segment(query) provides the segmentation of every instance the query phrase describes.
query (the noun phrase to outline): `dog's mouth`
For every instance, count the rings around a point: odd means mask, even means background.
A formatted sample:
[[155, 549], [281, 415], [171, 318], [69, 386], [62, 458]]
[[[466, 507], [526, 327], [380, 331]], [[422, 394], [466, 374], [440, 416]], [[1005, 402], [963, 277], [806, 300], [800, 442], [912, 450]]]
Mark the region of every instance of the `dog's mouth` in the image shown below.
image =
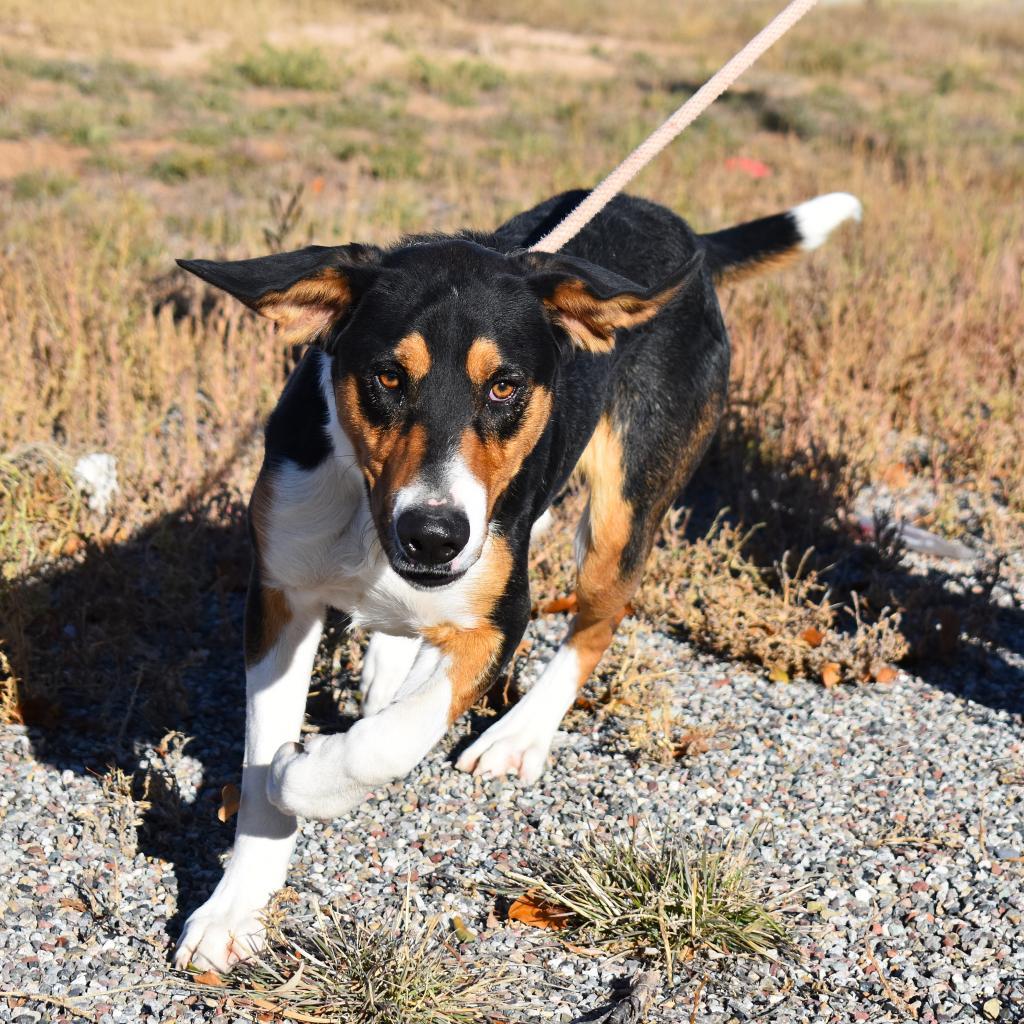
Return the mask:
[[438, 589], [456, 582], [466, 575], [466, 569], [456, 570], [443, 566], [434, 568], [414, 565], [401, 560], [393, 559], [392, 566], [396, 573], [404, 580], [419, 589], [431, 590]]

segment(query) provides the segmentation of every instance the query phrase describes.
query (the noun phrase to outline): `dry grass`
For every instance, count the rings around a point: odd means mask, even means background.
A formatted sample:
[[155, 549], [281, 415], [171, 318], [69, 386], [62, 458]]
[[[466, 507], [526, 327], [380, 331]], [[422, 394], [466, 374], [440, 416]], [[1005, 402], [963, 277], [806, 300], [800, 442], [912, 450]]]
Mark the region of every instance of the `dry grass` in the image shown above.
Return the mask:
[[[755, 28], [772, 4], [667, 7], [652, 0], [624, 15], [614, 5], [520, 4], [422, 11], [396, 2], [384, 13], [328, 4], [108, 5], [99, 13], [60, 1], [52, 5], [7, 4], [0, 26], [0, 276], [0, 630], [3, 716], [44, 721], [90, 700], [120, 728], [124, 703], [137, 689], [156, 736], [182, 721], [169, 711], [192, 653], [186, 641], [211, 593], [225, 610], [245, 586], [239, 507], [254, 472], [256, 426], [278, 393], [291, 357], [260, 322], [207, 296], [171, 270], [174, 255], [240, 256], [312, 239], [386, 241], [407, 230], [486, 226], [558, 189], [595, 180]], [[867, 219], [788, 272], [722, 294], [735, 351], [732, 407], [696, 492], [732, 512], [715, 527], [669, 523], [637, 604], [644, 624], [681, 629], [710, 650], [763, 663], [777, 675], [873, 679], [903, 657], [953, 656], [961, 634], [985, 640], [986, 595], [951, 597], [947, 581], [912, 582], [899, 562], [849, 538], [844, 518], [864, 485], [881, 482], [928, 495], [917, 524], [953, 536], [969, 530], [997, 551], [1012, 551], [1024, 538], [1024, 455], [1019, 444], [1024, 172], [1011, 147], [1023, 129], [1024, 37], [1004, 8], [895, 5], [819, 10], [638, 181], [635, 190], [667, 203], [707, 230], [839, 187], [862, 197]], [[87, 510], [69, 482], [68, 466], [93, 449], [116, 454], [122, 491], [106, 518]], [[537, 562], [537, 591], [555, 597], [571, 587], [567, 546]], [[735, 155], [757, 156], [773, 173], [754, 180], [726, 164]], [[661, 758], [687, 726], [674, 720], [662, 733]]]
[[593, 836], [569, 850], [545, 854], [544, 860], [525, 872], [508, 872], [507, 877], [533, 901], [547, 907], [574, 940], [615, 950], [627, 950], [646, 959], [662, 961], [672, 982], [674, 964], [707, 950], [724, 954], [776, 957], [792, 945], [790, 930], [782, 919], [783, 902], [772, 893], [754, 859], [750, 835], [733, 835], [721, 848], [713, 848], [706, 838], [694, 843], [678, 835], [655, 836], [649, 833], [607, 838]]
[[408, 903], [395, 915], [368, 923], [350, 919], [331, 905], [316, 908], [310, 921], [286, 923], [284, 908], [285, 900], [278, 899], [267, 915], [267, 947], [257, 959], [232, 971], [229, 989], [220, 984], [211, 991], [230, 998], [237, 1010], [274, 1015], [273, 1019], [325, 1022], [342, 1020], [356, 1024], [476, 1024], [503, 1017], [510, 1004], [509, 975], [492, 966], [485, 974], [471, 968], [440, 935], [438, 923], [414, 921]]

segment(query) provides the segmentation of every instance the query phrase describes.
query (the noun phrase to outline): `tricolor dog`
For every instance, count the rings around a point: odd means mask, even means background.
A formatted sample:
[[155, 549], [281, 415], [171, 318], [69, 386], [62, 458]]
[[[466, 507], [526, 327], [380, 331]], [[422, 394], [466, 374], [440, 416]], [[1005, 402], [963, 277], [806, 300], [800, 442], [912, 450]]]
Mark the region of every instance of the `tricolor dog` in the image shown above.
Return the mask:
[[[233, 855], [215, 892], [189, 919], [177, 948], [177, 963], [224, 971], [259, 947], [262, 909], [285, 880], [299, 816], [329, 820], [349, 812], [373, 790], [409, 772], [506, 668], [527, 626], [531, 606], [527, 570], [531, 531], [575, 472], [590, 496], [576, 534], [578, 608], [565, 639], [531, 691], [461, 754], [457, 768], [488, 777], [511, 773], [530, 783], [540, 778], [561, 719], [607, 647], [638, 582], [661, 519], [686, 483], [715, 432], [725, 403], [731, 354], [714, 287], [818, 246], [841, 221], [859, 217], [860, 203], [847, 193], [822, 196], [781, 214], [702, 236], [664, 207], [621, 195], [560, 254], [533, 253], [526, 250], [581, 200], [583, 193], [568, 193], [517, 216], [491, 234], [413, 237], [385, 250], [367, 245], [320, 246], [238, 262], [182, 261], [182, 266], [279, 324], [291, 338], [310, 342], [266, 426], [264, 462], [250, 502], [253, 567], [245, 620], [246, 728], [241, 800]], [[329, 605], [372, 633], [361, 679], [363, 717], [345, 733], [299, 738], [311, 669]]]

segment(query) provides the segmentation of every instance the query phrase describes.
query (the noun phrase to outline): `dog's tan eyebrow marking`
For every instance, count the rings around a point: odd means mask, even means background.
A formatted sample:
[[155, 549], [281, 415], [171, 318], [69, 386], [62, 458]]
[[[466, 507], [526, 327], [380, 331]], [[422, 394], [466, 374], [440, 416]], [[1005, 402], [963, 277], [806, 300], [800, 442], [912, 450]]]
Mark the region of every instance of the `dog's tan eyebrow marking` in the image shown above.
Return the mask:
[[422, 380], [430, 370], [431, 362], [430, 354], [425, 340], [420, 332], [413, 332], [399, 341], [394, 350], [395, 356], [402, 365], [409, 377], [415, 380]]
[[502, 358], [497, 345], [493, 340], [485, 337], [474, 339], [467, 354], [466, 361], [466, 367], [469, 378], [478, 386], [483, 386], [502, 365]]

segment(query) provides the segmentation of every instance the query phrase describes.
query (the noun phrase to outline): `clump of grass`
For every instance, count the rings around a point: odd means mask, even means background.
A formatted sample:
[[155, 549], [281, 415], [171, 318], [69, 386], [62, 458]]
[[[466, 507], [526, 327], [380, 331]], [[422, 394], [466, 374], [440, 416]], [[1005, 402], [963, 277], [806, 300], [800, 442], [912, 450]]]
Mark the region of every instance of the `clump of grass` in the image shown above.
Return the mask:
[[837, 606], [832, 603], [829, 589], [810, 565], [810, 551], [794, 563], [785, 552], [771, 569], [764, 569], [749, 557], [746, 549], [754, 531], [745, 531], [719, 517], [702, 539], [686, 540], [684, 514], [673, 513], [662, 530], [662, 541], [655, 549], [635, 604], [654, 624], [682, 629], [703, 648], [730, 658], [763, 664], [779, 682], [803, 675], [833, 685], [844, 680], [869, 680], [877, 678], [908, 653], [910, 647], [899, 629], [900, 614], [887, 608], [865, 622], [856, 605], [853, 626], [850, 630], [837, 629]]
[[278, 48], [264, 42], [259, 50], [244, 57], [234, 68], [245, 81], [255, 86], [315, 90], [334, 89], [339, 83], [339, 76], [336, 69], [319, 48]]
[[12, 580], [44, 561], [52, 561], [74, 552], [83, 545], [78, 534], [84, 513], [81, 497], [72, 479], [70, 458], [67, 452], [51, 444], [33, 444], [0, 455], [0, 579]]
[[12, 193], [15, 199], [23, 201], [60, 197], [70, 191], [75, 185], [75, 180], [70, 176], [59, 171], [29, 171], [16, 176], [12, 182]]
[[17, 678], [2, 645], [0, 645], [0, 723], [23, 723], [24, 717], [20, 704], [20, 697]]
[[794, 943], [781, 914], [785, 900], [773, 892], [753, 861], [753, 842], [749, 834], [735, 834], [716, 850], [705, 837], [695, 844], [676, 834], [650, 834], [602, 838], [593, 834], [580, 844], [552, 855], [549, 851], [528, 873], [508, 872], [506, 878], [527, 889], [527, 899], [548, 907], [564, 907], [566, 934], [589, 944], [627, 951], [648, 960], [663, 962], [671, 983], [673, 965], [702, 951], [776, 959]]
[[431, 93], [440, 97], [457, 106], [468, 106], [478, 101], [480, 94], [495, 92], [507, 82], [507, 76], [500, 68], [485, 61], [464, 59], [449, 63], [441, 63], [417, 56], [412, 59], [410, 73], [413, 81]]
[[167, 184], [177, 184], [199, 177], [214, 175], [227, 169], [226, 161], [218, 154], [203, 150], [176, 149], [158, 158], [150, 164], [148, 173], [153, 177]]
[[342, 1020], [358, 1024], [476, 1024], [508, 1007], [508, 975], [490, 965], [486, 976], [479, 974], [439, 939], [437, 920], [423, 924], [413, 920], [408, 903], [390, 918], [368, 924], [345, 917], [332, 905], [315, 909], [311, 919], [286, 925], [279, 899], [267, 914], [267, 945], [259, 958], [236, 969], [231, 976], [232, 989], [216, 988], [220, 996], [231, 990], [239, 1007], [272, 1013], [287, 1019], [327, 1021]]
[[585, 718], [594, 715], [611, 719], [612, 733], [624, 741], [627, 753], [665, 766], [699, 757], [713, 749], [724, 749], [730, 745], [727, 735], [730, 729], [729, 722], [717, 721], [707, 725], [688, 720], [676, 707], [672, 685], [679, 673], [678, 659], [650, 640], [651, 626], [633, 620], [621, 632], [602, 672], [590, 682], [575, 704], [569, 724], [583, 726]]

